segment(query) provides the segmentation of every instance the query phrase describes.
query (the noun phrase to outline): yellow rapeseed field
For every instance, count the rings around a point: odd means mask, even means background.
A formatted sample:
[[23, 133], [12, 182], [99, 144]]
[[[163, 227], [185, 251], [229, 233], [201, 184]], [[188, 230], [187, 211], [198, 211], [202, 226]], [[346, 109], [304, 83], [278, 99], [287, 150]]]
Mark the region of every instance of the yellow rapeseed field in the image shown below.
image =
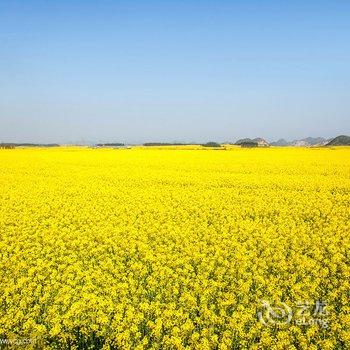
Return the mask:
[[26, 341], [25, 347], [60, 349], [305, 349], [350, 349], [350, 148], [285, 148], [251, 149], [229, 148], [225, 150], [153, 148], [112, 149], [62, 148], [0, 150], [0, 342], [8, 345]]

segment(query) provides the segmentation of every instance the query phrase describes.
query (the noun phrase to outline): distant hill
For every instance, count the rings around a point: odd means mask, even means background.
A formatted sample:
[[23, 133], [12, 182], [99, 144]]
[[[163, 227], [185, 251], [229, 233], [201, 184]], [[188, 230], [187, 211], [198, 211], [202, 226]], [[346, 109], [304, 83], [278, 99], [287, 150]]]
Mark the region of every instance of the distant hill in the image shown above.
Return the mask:
[[288, 142], [284, 139], [280, 139], [278, 140], [269, 144], [272, 146], [286, 146], [290, 145], [290, 142]]
[[258, 143], [258, 146], [261, 147], [269, 147], [270, 145], [265, 139], [261, 138], [257, 137], [259, 138], [255, 138], [251, 141]]
[[241, 146], [245, 145], [246, 146], [250, 145], [250, 147], [254, 147], [255, 144], [255, 147], [268, 147], [269, 145], [269, 144], [265, 139], [261, 138], [257, 138], [252, 139], [248, 138], [240, 139], [235, 142], [235, 145], [239, 145]]
[[346, 135], [341, 135], [336, 137], [326, 144], [326, 146], [339, 146], [350, 145], [350, 137]]
[[308, 137], [302, 140], [306, 142], [310, 145], [322, 145], [326, 143], [328, 141], [325, 138], [321, 137]]
[[317, 145], [321, 146], [326, 144], [327, 142], [327, 140], [325, 138], [321, 137], [307, 137], [307, 138], [295, 140], [290, 144], [293, 146], [317, 146]]
[[311, 146], [310, 144], [303, 139], [299, 139], [301, 140], [293, 140], [290, 144], [290, 146], [299, 147]]
[[324, 145], [328, 142], [325, 138], [321, 137], [308, 137], [306, 138], [300, 139], [296, 139], [291, 142], [289, 142], [284, 139], [279, 139], [278, 141], [272, 142], [271, 143], [272, 146], [290, 146], [301, 147], [316, 146], [320, 146]]
[[244, 139], [240, 139], [235, 142], [235, 145], [241, 145], [243, 143], [249, 142], [253, 142], [252, 139], [248, 138], [242, 138]]

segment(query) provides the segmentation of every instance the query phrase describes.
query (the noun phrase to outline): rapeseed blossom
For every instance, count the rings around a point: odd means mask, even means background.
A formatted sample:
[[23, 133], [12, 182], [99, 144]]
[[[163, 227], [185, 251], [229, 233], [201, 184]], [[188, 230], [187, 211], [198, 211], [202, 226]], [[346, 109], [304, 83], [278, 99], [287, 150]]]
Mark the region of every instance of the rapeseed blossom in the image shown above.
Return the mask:
[[[0, 339], [33, 339], [44, 348], [195, 349], [346, 349], [350, 342], [350, 235], [350, 148], [282, 149], [248, 149], [228, 148], [224, 151], [184, 148], [116, 149], [60, 148], [0, 150]], [[293, 305], [303, 300], [327, 300], [327, 326], [287, 324], [270, 326], [262, 324], [257, 316], [262, 300]]]

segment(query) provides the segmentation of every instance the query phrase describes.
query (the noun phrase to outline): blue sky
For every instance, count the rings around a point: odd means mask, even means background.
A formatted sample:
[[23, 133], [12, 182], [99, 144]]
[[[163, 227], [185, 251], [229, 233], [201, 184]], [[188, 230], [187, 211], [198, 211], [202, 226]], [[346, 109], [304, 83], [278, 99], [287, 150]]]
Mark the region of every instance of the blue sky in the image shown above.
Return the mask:
[[329, 137], [350, 132], [350, 2], [345, 0], [293, 1], [102, 1], [4, 1], [0, 1], [0, 141], [66, 142], [79, 140], [136, 142], [155, 141], [233, 141], [238, 138], [260, 136], [269, 139], [285, 138], [292, 139], [313, 136]]

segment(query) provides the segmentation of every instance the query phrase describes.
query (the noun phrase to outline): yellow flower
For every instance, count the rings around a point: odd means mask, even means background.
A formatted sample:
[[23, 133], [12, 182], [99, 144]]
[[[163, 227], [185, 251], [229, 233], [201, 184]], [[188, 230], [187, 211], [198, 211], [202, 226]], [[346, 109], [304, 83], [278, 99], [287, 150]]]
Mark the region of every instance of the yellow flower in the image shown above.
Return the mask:
[[[72, 147], [0, 150], [0, 321], [1, 337], [5, 339], [39, 339], [49, 349], [81, 348], [160, 349], [290, 349], [301, 348], [339, 349], [350, 342], [349, 319], [350, 242], [349, 227], [350, 177], [350, 148], [297, 148], [243, 149], [227, 145], [224, 151], [204, 150], [199, 146], [152, 148], [133, 147], [129, 150], [95, 149]], [[260, 322], [258, 315], [262, 300], [268, 301], [273, 306], [289, 305], [293, 317], [285, 324], [278, 324], [278, 318]], [[299, 315], [298, 302], [309, 302], [308, 312]], [[315, 308], [316, 301], [324, 301], [325, 310]]]

